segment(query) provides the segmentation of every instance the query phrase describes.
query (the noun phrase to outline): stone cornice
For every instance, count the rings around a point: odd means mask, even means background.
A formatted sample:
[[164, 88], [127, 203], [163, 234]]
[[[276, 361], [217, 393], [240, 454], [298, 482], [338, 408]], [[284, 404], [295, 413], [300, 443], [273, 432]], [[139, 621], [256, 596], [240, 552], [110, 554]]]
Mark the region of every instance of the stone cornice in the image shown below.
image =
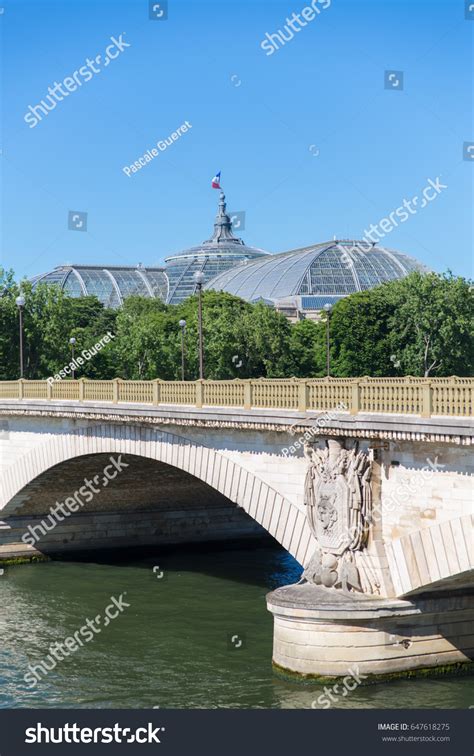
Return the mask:
[[472, 444], [472, 424], [469, 418], [445, 417], [438, 416], [423, 418], [413, 415], [371, 414], [367, 413], [355, 415], [338, 412], [303, 413], [289, 410], [254, 409], [249, 410], [214, 407], [197, 408], [185, 406], [160, 405], [156, 407], [134, 404], [111, 404], [91, 402], [28, 400], [0, 400], [0, 417], [6, 418], [10, 416], [62, 418], [79, 421], [89, 421], [203, 428], [285, 432], [289, 431], [296, 441], [305, 434], [315, 438], [319, 436], [334, 436], [397, 441], [409, 440], [436, 443], [448, 443], [468, 446]]

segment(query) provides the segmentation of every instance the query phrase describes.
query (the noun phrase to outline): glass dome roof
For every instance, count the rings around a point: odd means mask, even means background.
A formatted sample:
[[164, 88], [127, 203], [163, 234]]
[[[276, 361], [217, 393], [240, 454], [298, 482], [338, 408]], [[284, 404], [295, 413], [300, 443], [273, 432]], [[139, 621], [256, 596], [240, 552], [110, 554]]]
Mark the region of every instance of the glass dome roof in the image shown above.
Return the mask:
[[176, 304], [196, 292], [195, 273], [199, 271], [203, 273], [205, 283], [219, 274], [237, 265], [246, 261], [269, 255], [266, 251], [245, 245], [242, 239], [235, 237], [232, 230], [232, 223], [226, 211], [225, 195], [221, 191], [218, 209], [214, 225], [214, 231], [212, 237], [199, 245], [169, 256], [165, 258], [167, 275], [169, 280], [169, 288], [168, 303]]
[[345, 240], [339, 241], [335, 240], [279, 254], [252, 262], [245, 262], [217, 276], [204, 287], [228, 292], [249, 301], [264, 299], [272, 302], [294, 295], [326, 297], [339, 297], [371, 288], [383, 282], [401, 278], [414, 270], [427, 271], [426, 267], [407, 255], [374, 244], [370, 245], [363, 241]]
[[140, 265], [136, 267], [116, 266], [107, 267], [80, 265], [64, 265], [56, 267], [52, 272], [35, 276], [32, 280], [34, 286], [39, 283], [58, 284], [69, 296], [76, 297], [91, 295], [95, 295], [106, 307], [117, 308], [121, 306], [125, 298], [131, 295], [139, 295], [166, 301], [168, 290], [168, 281], [163, 268], [146, 268]]

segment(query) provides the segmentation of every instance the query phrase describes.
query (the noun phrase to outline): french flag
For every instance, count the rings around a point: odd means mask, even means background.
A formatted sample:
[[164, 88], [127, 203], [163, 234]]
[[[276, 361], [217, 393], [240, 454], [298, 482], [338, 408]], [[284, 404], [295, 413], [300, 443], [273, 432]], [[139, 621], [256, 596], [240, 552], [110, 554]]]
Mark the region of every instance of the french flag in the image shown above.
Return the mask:
[[221, 172], [219, 171], [213, 178], [211, 184], [213, 189], [220, 189], [220, 182]]

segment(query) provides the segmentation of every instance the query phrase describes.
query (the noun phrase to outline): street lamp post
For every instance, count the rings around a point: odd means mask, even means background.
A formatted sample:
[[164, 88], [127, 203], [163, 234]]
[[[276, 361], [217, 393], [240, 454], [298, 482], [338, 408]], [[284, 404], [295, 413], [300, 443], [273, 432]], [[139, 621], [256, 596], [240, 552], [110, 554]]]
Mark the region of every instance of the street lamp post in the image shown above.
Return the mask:
[[324, 307], [326, 314], [326, 371], [327, 377], [330, 377], [330, 314], [332, 305], [328, 303]]
[[199, 344], [199, 378], [204, 379], [204, 363], [203, 340], [202, 310], [202, 287], [204, 279], [204, 275], [202, 271], [199, 270], [194, 273], [194, 280], [197, 286], [198, 298], [198, 322]]
[[[72, 363], [74, 363], [74, 345], [76, 344], [76, 340], [74, 336], [69, 339], [69, 343], [71, 347], [72, 359]], [[75, 378], [75, 369], [73, 364], [71, 370], [72, 379], [74, 380]]]
[[24, 377], [23, 345], [23, 310], [25, 303], [25, 298], [21, 293], [16, 299], [16, 304], [18, 308], [19, 314], [19, 336], [20, 358], [20, 378]]
[[181, 376], [183, 382], [185, 379], [185, 343], [184, 339], [186, 324], [186, 320], [182, 319], [178, 321], [181, 329]]

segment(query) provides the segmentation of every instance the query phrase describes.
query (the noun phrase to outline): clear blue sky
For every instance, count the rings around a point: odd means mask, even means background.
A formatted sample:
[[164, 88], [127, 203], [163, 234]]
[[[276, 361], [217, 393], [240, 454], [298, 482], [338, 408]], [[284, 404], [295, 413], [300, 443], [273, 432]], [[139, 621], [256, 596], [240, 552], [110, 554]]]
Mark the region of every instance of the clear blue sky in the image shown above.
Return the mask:
[[[0, 18], [4, 69], [2, 161], [3, 181], [2, 263], [27, 277], [67, 262], [99, 264], [159, 264], [167, 254], [198, 243], [209, 236], [218, 198], [209, 181], [220, 168], [230, 210], [246, 210], [245, 242], [274, 252], [338, 237], [358, 238], [371, 223], [376, 223], [439, 176], [448, 189], [385, 237], [383, 244], [409, 253], [436, 270], [471, 276], [473, 164], [463, 159], [463, 142], [473, 141], [471, 49], [474, 21], [464, 19], [464, 0], [335, 0], [270, 57], [259, 47], [265, 35], [283, 28], [286, 17], [305, 8], [305, 0], [226, 1], [169, 0], [167, 21], [149, 20], [147, 0], [63, 0], [49, 1], [3, 0]], [[25, 113], [47, 95], [47, 89], [79, 69], [121, 34], [130, 47], [56, 106], [34, 129], [24, 122]], [[129, 178], [122, 170], [187, 120], [193, 127], [151, 163]], [[67, 230], [68, 210], [88, 212], [87, 233]], [[384, 71], [404, 71], [404, 91], [384, 89]]]

